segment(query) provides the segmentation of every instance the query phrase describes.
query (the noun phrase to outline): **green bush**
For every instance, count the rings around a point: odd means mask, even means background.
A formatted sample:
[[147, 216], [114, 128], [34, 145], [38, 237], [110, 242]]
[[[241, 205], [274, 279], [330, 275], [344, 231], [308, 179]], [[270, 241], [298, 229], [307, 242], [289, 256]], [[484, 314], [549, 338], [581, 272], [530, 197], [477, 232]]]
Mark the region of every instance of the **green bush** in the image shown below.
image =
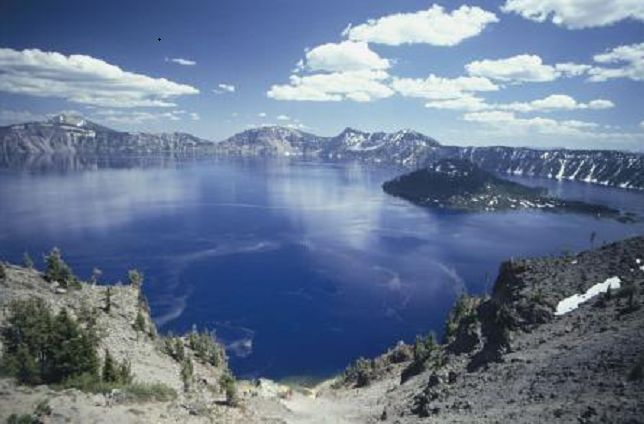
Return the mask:
[[56, 281], [63, 287], [69, 287], [77, 284], [77, 280], [69, 266], [63, 261], [61, 252], [59, 248], [54, 247], [49, 254], [45, 258], [46, 265], [45, 278], [51, 282]]
[[364, 387], [369, 385], [373, 379], [374, 361], [360, 357], [354, 362], [347, 367], [340, 377], [337, 384], [334, 386], [337, 388], [345, 384], [355, 384], [356, 387]]
[[194, 370], [192, 362], [190, 358], [185, 358], [183, 361], [181, 371], [181, 378], [184, 385], [184, 391], [188, 392], [192, 386], [194, 378]]
[[97, 337], [92, 331], [83, 327], [63, 309], [55, 317], [41, 299], [17, 300], [10, 303], [7, 325], [2, 331], [1, 335], [3, 347], [2, 369], [23, 384], [58, 383], [70, 377], [86, 373], [98, 375], [98, 358], [96, 354]]
[[195, 356], [203, 362], [210, 364], [216, 367], [222, 365], [225, 360], [225, 352], [222, 346], [217, 343], [213, 335], [207, 331], [199, 332], [194, 327], [188, 338], [190, 348], [195, 352]]
[[143, 273], [142, 273], [135, 269], [133, 269], [128, 271], [128, 283], [134, 287], [141, 289], [143, 283], [144, 277]]
[[139, 309], [134, 323], [133, 326], [136, 332], [139, 333], [146, 333], [146, 321], [144, 316], [141, 310]]
[[229, 373], [224, 373], [221, 377], [219, 382], [221, 388], [224, 392], [226, 396], [226, 404], [230, 406], [234, 407], [238, 406], [240, 402], [237, 390], [236, 381], [234, 377]]
[[476, 309], [479, 302], [478, 298], [466, 295], [461, 295], [450, 312], [447, 320], [445, 326], [443, 338], [443, 342], [449, 344], [454, 340], [459, 327], [462, 323], [467, 325], [475, 322], [478, 318]]
[[30, 414], [23, 414], [21, 415], [13, 414], [8, 417], [7, 421], [7, 424], [39, 424], [41, 421], [35, 417]]

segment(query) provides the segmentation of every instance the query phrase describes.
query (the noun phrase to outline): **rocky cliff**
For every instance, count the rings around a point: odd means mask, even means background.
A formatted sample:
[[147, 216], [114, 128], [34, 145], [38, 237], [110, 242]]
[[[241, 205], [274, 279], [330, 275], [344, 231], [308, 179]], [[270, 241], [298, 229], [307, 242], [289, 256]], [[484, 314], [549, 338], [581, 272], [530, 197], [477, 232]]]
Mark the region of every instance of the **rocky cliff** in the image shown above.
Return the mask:
[[116, 131], [83, 119], [61, 115], [46, 122], [37, 122], [0, 127], [0, 163], [15, 163], [20, 156], [23, 161], [25, 155], [78, 154], [84, 155], [165, 153], [176, 154], [218, 154], [260, 156], [306, 156], [332, 160], [357, 160], [401, 166], [412, 169], [445, 158], [458, 158], [467, 159], [494, 173], [579, 181], [631, 189], [644, 189], [644, 154], [605, 150], [596, 151], [556, 149], [546, 150], [506, 147], [462, 147], [442, 145], [432, 138], [412, 130], [404, 130], [391, 133], [377, 132], [369, 133], [349, 128], [332, 137], [323, 137], [295, 129], [274, 126], [250, 129], [219, 142], [214, 142], [183, 133], [149, 134]]

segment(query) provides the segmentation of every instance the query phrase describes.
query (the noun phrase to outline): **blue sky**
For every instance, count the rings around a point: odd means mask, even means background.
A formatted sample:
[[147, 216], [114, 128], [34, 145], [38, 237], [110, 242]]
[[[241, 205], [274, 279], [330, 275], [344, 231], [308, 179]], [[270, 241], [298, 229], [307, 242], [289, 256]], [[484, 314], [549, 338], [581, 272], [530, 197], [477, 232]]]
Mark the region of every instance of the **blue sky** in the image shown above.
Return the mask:
[[322, 135], [332, 135], [349, 126], [369, 131], [391, 131], [411, 127], [449, 144], [482, 145], [495, 144], [644, 150], [644, 2], [637, 0], [516, 0], [449, 2], [402, 0], [303, 1], [299, 0], [250, 0], [123, 2], [1, 0], [0, 5], [0, 124], [37, 119], [62, 111], [73, 111], [119, 130], [182, 131], [217, 140], [255, 125], [285, 124]]

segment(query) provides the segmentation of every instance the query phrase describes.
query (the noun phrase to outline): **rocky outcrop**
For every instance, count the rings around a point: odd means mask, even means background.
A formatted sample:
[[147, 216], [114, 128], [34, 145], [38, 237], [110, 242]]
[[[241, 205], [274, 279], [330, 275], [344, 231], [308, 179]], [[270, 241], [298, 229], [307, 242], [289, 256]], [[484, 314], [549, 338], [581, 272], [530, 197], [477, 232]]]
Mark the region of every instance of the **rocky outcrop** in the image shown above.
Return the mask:
[[[637, 237], [573, 256], [512, 260], [502, 264], [492, 295], [478, 303], [473, 311], [468, 305], [453, 329], [446, 345], [447, 359], [444, 367], [427, 371], [423, 380], [417, 379], [418, 390], [405, 410], [390, 405], [387, 409], [421, 417], [434, 417], [439, 422], [514, 422], [521, 423], [544, 422], [562, 423], [573, 422], [639, 422], [644, 413], [644, 381], [641, 370], [644, 365], [644, 296], [644, 237]], [[598, 283], [617, 278], [621, 281], [621, 289], [598, 294], [571, 312], [557, 315], [557, 306], [561, 301], [577, 294], [586, 292]], [[413, 416], [407, 416], [399, 422], [417, 422]]]
[[400, 197], [422, 206], [441, 208], [471, 212], [487, 212], [505, 210], [538, 209], [546, 211], [555, 211], [586, 213], [601, 216], [613, 217], [627, 221], [636, 217], [632, 216], [619, 216], [619, 211], [605, 206], [561, 199], [548, 196], [546, 189], [530, 187], [502, 179], [467, 160], [461, 159], [442, 159], [427, 166], [407, 174], [402, 175], [383, 184], [383, 190], [389, 194]]

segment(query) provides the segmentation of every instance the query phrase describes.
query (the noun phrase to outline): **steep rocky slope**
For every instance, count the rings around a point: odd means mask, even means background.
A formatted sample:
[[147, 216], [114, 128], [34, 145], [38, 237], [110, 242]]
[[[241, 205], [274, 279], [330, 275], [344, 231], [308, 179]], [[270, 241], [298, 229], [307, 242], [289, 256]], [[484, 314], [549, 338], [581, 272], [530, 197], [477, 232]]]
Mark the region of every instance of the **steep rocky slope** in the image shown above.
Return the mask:
[[[414, 361], [401, 362], [382, 357], [363, 368], [371, 383], [364, 388], [352, 389], [357, 399], [378, 399], [378, 409], [361, 418], [361, 422], [520, 423], [642, 423], [644, 415], [644, 309], [642, 292], [644, 288], [644, 237], [637, 237], [573, 256], [510, 260], [502, 265], [491, 298], [466, 298], [454, 311], [447, 326], [447, 344], [435, 348], [430, 357], [441, 359], [427, 362], [419, 369]], [[560, 302], [578, 293], [583, 293], [609, 279], [613, 284], [610, 292], [597, 294], [572, 311], [561, 313]], [[347, 393], [358, 384], [357, 380], [345, 379], [343, 391]]]
[[[41, 298], [55, 312], [64, 308], [75, 317], [90, 311], [95, 314], [99, 345], [97, 351], [102, 358], [107, 349], [117, 362], [129, 360], [135, 383], [159, 384], [176, 392], [176, 399], [154, 399], [138, 400], [117, 389], [107, 394], [85, 393], [75, 389], [57, 389], [43, 385], [34, 387], [17, 385], [12, 378], [0, 377], [0, 422], [4, 423], [11, 414], [31, 414], [43, 400], [51, 409], [51, 413], [40, 419], [52, 423], [178, 423], [207, 423], [214, 422], [251, 423], [258, 422], [254, 412], [225, 405], [226, 396], [219, 385], [219, 379], [227, 370], [226, 361], [216, 367], [197, 358], [186, 338], [181, 339], [188, 357], [192, 358], [194, 369], [194, 382], [188, 392], [184, 390], [180, 363], [167, 352], [162, 339], [154, 337], [155, 329], [148, 312], [141, 305], [139, 289], [130, 285], [105, 286], [82, 283], [81, 288], [64, 289], [43, 279], [42, 274], [32, 269], [14, 266], [4, 266], [6, 276], [0, 279], [0, 327], [6, 326], [8, 306], [13, 300]], [[260, 385], [240, 384], [239, 389], [248, 396], [263, 395], [269, 399], [277, 397], [285, 389], [277, 387], [268, 392]], [[137, 314], [141, 309], [150, 335], [135, 329]], [[108, 313], [104, 309], [108, 287], [111, 295], [111, 307]]]
[[[470, 423], [643, 423], [644, 411], [644, 235], [574, 255], [528, 259], [512, 259], [502, 264], [491, 297], [462, 297], [446, 324], [445, 343], [438, 346], [425, 337], [413, 345], [399, 344], [382, 356], [371, 360], [360, 360], [341, 376], [309, 390], [288, 388], [266, 380], [241, 383], [242, 407], [223, 407], [223, 395], [211, 384], [224, 370], [199, 364], [196, 368], [198, 387], [191, 393], [182, 392], [177, 363], [152, 339], [136, 333], [132, 326], [139, 295], [131, 286], [113, 286], [115, 307], [111, 314], [100, 313], [98, 322], [103, 329], [102, 347], [109, 347], [118, 358], [130, 358], [137, 379], [174, 386], [179, 398], [169, 401], [131, 402], [117, 394], [93, 395], [73, 390], [58, 391], [44, 386], [32, 388], [15, 385], [11, 379], [0, 378], [0, 420], [15, 412], [31, 412], [44, 399], [52, 409], [45, 422], [144, 422], [302, 423]], [[75, 312], [82, 305], [98, 305], [103, 302], [106, 287], [86, 285], [80, 290], [62, 291], [43, 280], [39, 272], [9, 265], [6, 276], [0, 283], [0, 302], [4, 305], [12, 299], [37, 296], [46, 300], [53, 308], [66, 307]]]
[[250, 129], [219, 142], [214, 142], [183, 133], [155, 134], [116, 131], [80, 118], [62, 115], [45, 122], [37, 122], [0, 127], [0, 163], [13, 163], [26, 155], [47, 154], [81, 154], [86, 155], [131, 153], [214, 154], [261, 156], [310, 156], [333, 160], [362, 160], [375, 163], [382, 163], [414, 168], [445, 158], [468, 159], [482, 168], [495, 173], [579, 181], [623, 188], [644, 189], [644, 154], [604, 150], [578, 150], [556, 149], [544, 150], [508, 147], [462, 147], [442, 145], [432, 138], [412, 130], [404, 130], [391, 133], [378, 132], [370, 133], [348, 128], [336, 136], [323, 137], [295, 129], [274, 126]]

